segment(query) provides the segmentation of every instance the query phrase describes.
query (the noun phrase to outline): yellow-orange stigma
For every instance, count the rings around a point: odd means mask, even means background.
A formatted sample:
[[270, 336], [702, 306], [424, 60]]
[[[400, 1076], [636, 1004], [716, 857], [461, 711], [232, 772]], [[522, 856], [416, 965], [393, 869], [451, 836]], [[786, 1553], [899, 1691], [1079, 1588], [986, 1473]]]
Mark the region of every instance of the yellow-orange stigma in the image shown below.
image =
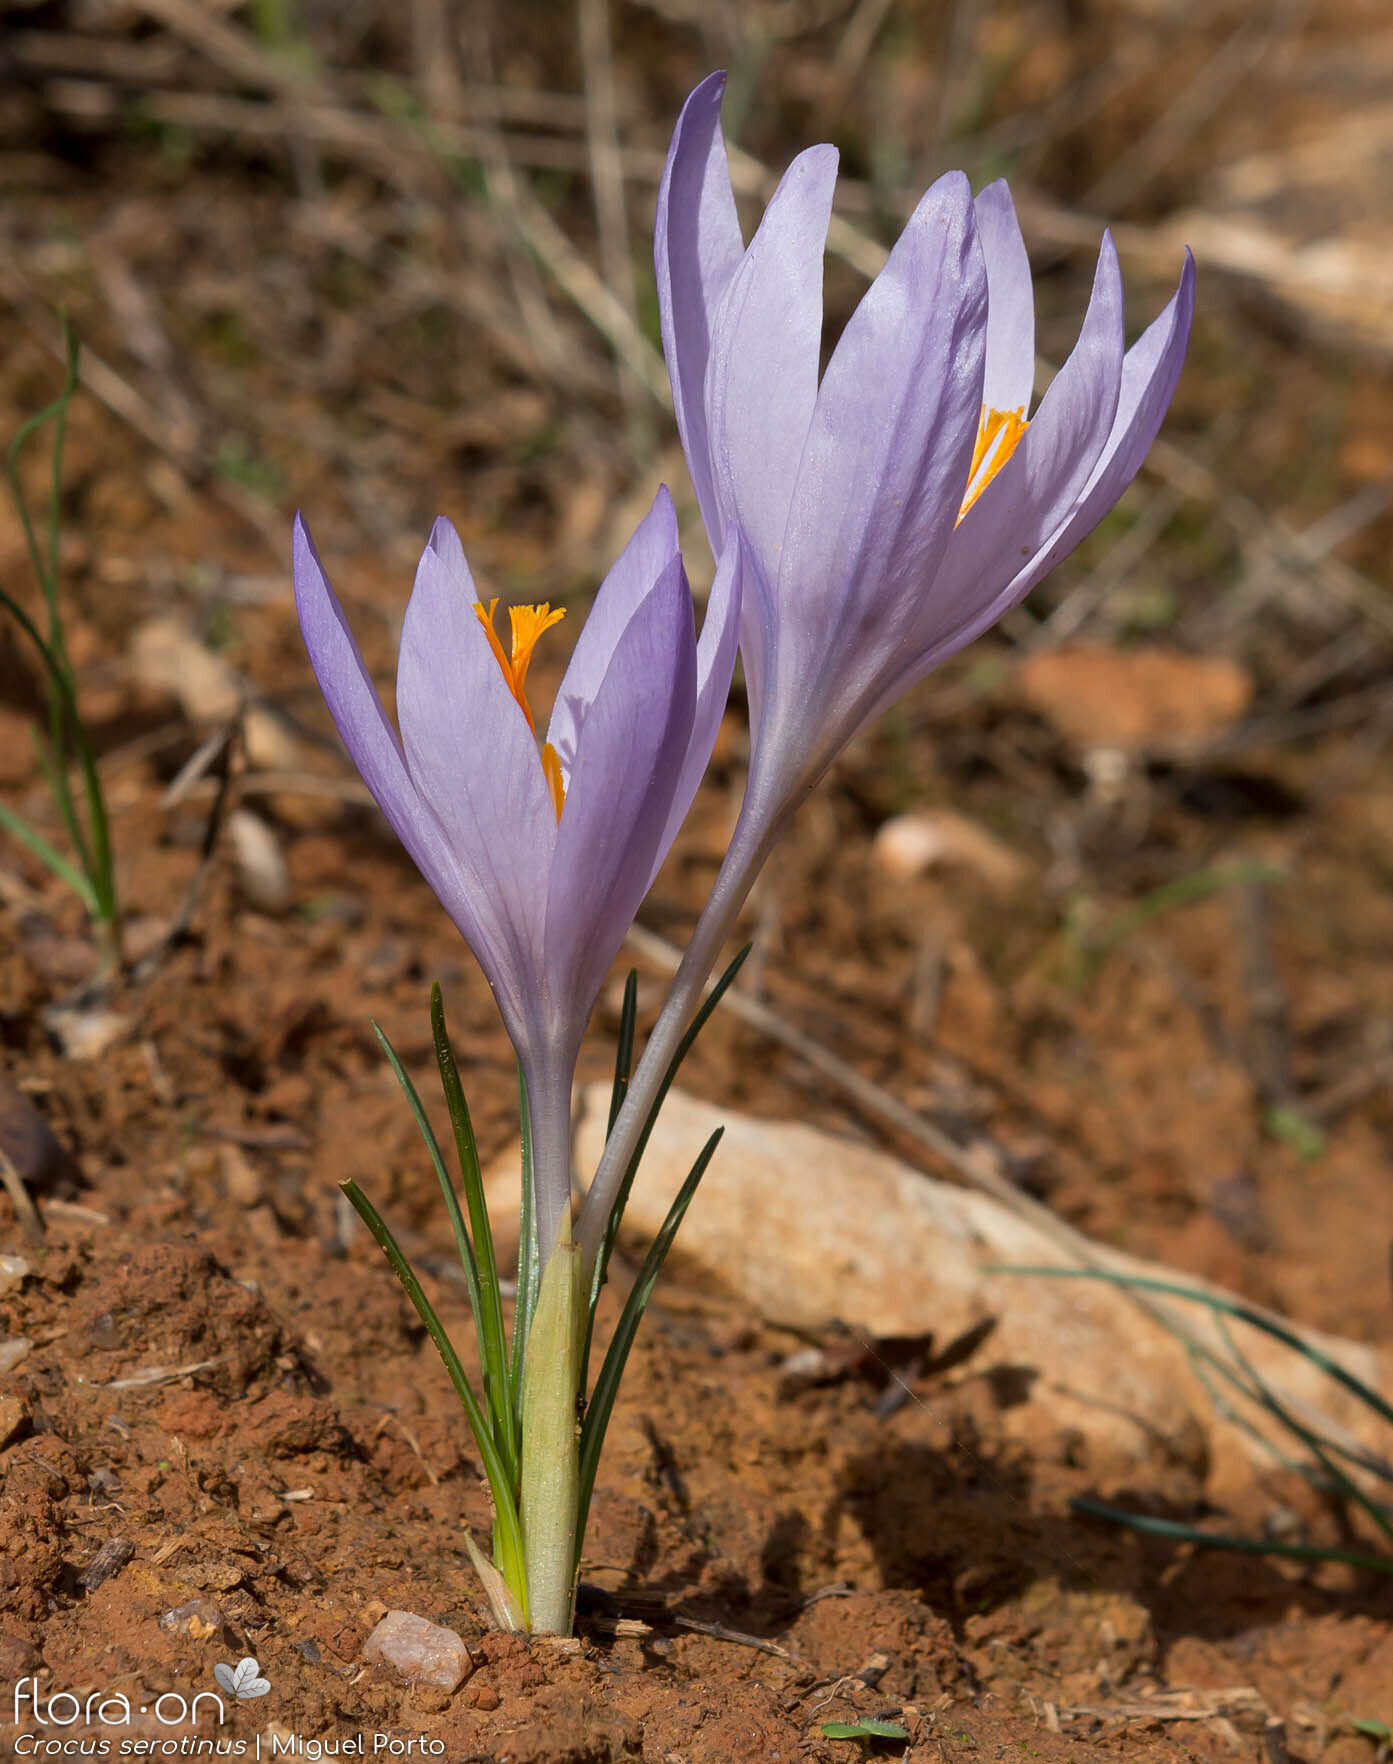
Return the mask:
[[970, 467], [967, 490], [956, 519], [960, 522], [990, 482], [1011, 457], [1028, 427], [1024, 407], [1006, 412], [990, 409], [984, 405], [981, 412], [978, 432]]
[[[475, 603], [475, 610], [508, 686], [526, 718], [529, 728], [535, 736], [535, 722], [525, 693], [525, 681], [535, 647], [542, 634], [565, 617], [565, 609], [552, 609], [548, 603], [516, 606], [509, 609], [510, 650], [506, 653], [493, 623], [498, 601], [496, 597], [487, 604]], [[564, 784], [559, 757], [548, 742], [541, 752], [542, 768], [559, 822], [564, 803]]]

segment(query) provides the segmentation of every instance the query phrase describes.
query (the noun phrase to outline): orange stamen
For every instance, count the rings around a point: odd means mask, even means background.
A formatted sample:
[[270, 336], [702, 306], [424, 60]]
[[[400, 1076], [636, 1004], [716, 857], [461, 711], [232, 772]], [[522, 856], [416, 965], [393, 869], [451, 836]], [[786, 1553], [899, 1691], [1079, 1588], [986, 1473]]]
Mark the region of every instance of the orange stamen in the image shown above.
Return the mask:
[[960, 522], [986, 487], [1011, 457], [1028, 427], [1024, 407], [1005, 412], [990, 409], [984, 405], [981, 412], [979, 428], [969, 471], [968, 486], [957, 517]]
[[[548, 603], [518, 606], [509, 609], [511, 643], [509, 652], [505, 652], [494, 625], [494, 617], [498, 601], [495, 597], [486, 606], [476, 602], [475, 610], [509, 689], [525, 715], [530, 731], [535, 735], [535, 723], [525, 692], [525, 680], [536, 644], [544, 632], [565, 617], [564, 609], [552, 609]], [[541, 764], [558, 822], [564, 805], [565, 789], [560, 760], [550, 743], [545, 743], [541, 752]]]
[[565, 788], [560, 759], [551, 743], [545, 743], [541, 752], [542, 768], [550, 792], [558, 823], [561, 818], [565, 797]]
[[511, 654], [505, 654], [493, 622], [498, 601], [496, 597], [487, 604], [476, 603], [475, 610], [508, 686], [524, 713], [530, 730], [535, 734], [535, 723], [525, 693], [525, 681], [535, 647], [542, 634], [565, 617], [564, 609], [552, 609], [548, 603], [510, 607]]

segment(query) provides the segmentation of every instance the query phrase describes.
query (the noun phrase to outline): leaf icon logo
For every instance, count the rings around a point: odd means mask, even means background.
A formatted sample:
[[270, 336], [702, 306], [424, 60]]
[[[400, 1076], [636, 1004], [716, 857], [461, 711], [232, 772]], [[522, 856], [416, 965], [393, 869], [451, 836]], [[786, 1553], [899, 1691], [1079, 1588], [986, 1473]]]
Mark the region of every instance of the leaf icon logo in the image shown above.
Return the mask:
[[234, 1667], [221, 1663], [214, 1666], [214, 1676], [218, 1684], [225, 1692], [239, 1700], [249, 1700], [265, 1696], [271, 1689], [270, 1682], [260, 1676], [258, 1662], [254, 1657], [246, 1656]]

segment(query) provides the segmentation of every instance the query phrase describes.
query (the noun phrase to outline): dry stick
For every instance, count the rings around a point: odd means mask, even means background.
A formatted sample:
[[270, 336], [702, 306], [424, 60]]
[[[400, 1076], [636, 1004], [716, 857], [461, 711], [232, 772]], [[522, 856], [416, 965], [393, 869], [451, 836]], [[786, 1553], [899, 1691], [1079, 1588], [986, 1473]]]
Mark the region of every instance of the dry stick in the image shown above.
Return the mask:
[[[1247, 77], [1283, 34], [1291, 4], [1275, 4], [1266, 18], [1247, 17], [1236, 27], [1172, 103], [1140, 138], [1131, 144], [1083, 196], [1081, 206], [1096, 213], [1116, 212], [1128, 205], [1222, 105], [1237, 84]], [[1310, 0], [1300, 0], [1304, 9]]]
[[[79, 354], [78, 380], [99, 402], [156, 448], [170, 464], [185, 491], [194, 495], [199, 463], [189, 451], [186, 436], [94, 351], [84, 343]], [[55, 360], [65, 361], [65, 348], [52, 306], [30, 284], [18, 266], [14, 249], [0, 249], [0, 294]], [[239, 486], [216, 480], [209, 488], [213, 496], [236, 513], [278, 552], [284, 547], [284, 533], [277, 515]]]
[[[1147, 459], [1149, 468], [1191, 500], [1214, 506], [1242, 541], [1264, 545], [1277, 563], [1294, 572], [1310, 576], [1334, 598], [1359, 611], [1383, 636], [1393, 637], [1393, 604], [1381, 589], [1350, 566], [1327, 554], [1330, 530], [1326, 517], [1304, 532], [1298, 532], [1245, 495], [1226, 489], [1215, 472], [1172, 442], [1159, 439], [1153, 443]], [[1334, 544], [1350, 537], [1353, 530], [1343, 522]], [[1377, 486], [1378, 493], [1386, 497], [1387, 486]]]
[[0, 1183], [9, 1195], [25, 1234], [32, 1242], [42, 1242], [45, 1235], [45, 1230], [42, 1219], [25, 1185], [19, 1170], [7, 1152], [0, 1146]]
[[[638, 330], [638, 313], [626, 210], [623, 163], [619, 148], [618, 109], [608, 6], [610, 0], [578, 0], [578, 19], [586, 101], [586, 138], [602, 268], [606, 282]], [[654, 440], [651, 416], [641, 381], [623, 355], [617, 362], [620, 395], [625, 408], [633, 454], [641, 460], [651, 452]]]
[[[521, 219], [522, 191], [503, 132], [494, 125], [482, 125], [483, 148], [477, 159], [483, 172], [485, 193], [503, 246], [507, 268], [525, 330], [548, 370], [555, 374], [569, 353], [547, 300]], [[491, 50], [486, 21], [480, 9], [469, 14], [469, 49], [479, 72], [491, 74]]]
[[[135, 0], [141, 10], [158, 19], [237, 78], [294, 100], [298, 105], [317, 104], [337, 112], [355, 158], [370, 160], [373, 173], [399, 186], [407, 169], [429, 163], [439, 172], [439, 160], [398, 125], [385, 120], [377, 127], [348, 108], [327, 76], [307, 77], [287, 68], [263, 52], [245, 33], [211, 18], [190, 0]], [[508, 190], [508, 216], [525, 243], [562, 290], [606, 340], [655, 399], [666, 408], [672, 408], [664, 361], [614, 294], [520, 182], [511, 179], [511, 166], [502, 174]], [[491, 168], [497, 177], [506, 156]]]
[[[1024, 1219], [1084, 1268], [1116, 1273], [1118, 1258], [1070, 1226], [1003, 1175], [1004, 1155], [984, 1136], [965, 1149], [936, 1126], [755, 999], [732, 987], [722, 997], [720, 1007], [789, 1049], [807, 1065], [850, 1097], [858, 1108], [911, 1139], [1015, 1215]], [[1201, 1345], [1181, 1312], [1169, 1303], [1120, 1281], [1116, 1287], [1132, 1304], [1193, 1349]], [[682, 952], [656, 934], [635, 923], [626, 937], [627, 945], [664, 972], [676, 972]], [[1350, 1445], [1358, 1445], [1344, 1426], [1298, 1399], [1283, 1393], [1283, 1404], [1328, 1438]], [[1294, 1326], [1253, 1302], [1245, 1300], [1251, 1310], [1288, 1328]], [[1208, 1290], [1206, 1283], [1195, 1279], [1195, 1290]]]

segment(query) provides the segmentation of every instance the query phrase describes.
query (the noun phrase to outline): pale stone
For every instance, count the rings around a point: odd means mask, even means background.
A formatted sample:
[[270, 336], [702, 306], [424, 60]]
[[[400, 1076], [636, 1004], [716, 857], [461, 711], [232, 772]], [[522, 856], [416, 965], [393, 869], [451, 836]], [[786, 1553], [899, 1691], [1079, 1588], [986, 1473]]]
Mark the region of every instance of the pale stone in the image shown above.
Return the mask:
[[292, 900], [292, 888], [287, 862], [277, 835], [267, 823], [249, 810], [239, 808], [228, 817], [227, 828], [242, 888], [249, 902], [266, 913], [284, 912]]
[[[970, 1370], [1011, 1372], [1013, 1388], [1029, 1394], [1001, 1410], [1002, 1427], [1032, 1441], [1074, 1433], [1087, 1443], [1090, 1464], [1101, 1474], [1122, 1475], [1155, 1463], [1159, 1438], [1197, 1470], [1211, 1495], [1250, 1485], [1255, 1468], [1273, 1461], [1231, 1417], [1216, 1412], [1178, 1336], [1115, 1286], [1100, 1282], [991, 1274], [988, 1265], [1078, 1266], [1070, 1251], [1041, 1227], [980, 1193], [936, 1180], [888, 1155], [802, 1124], [754, 1119], [671, 1092], [630, 1196], [624, 1229], [651, 1239], [701, 1147], [717, 1125], [726, 1132], [676, 1241], [684, 1257], [770, 1320], [813, 1331], [839, 1319], [867, 1338], [932, 1334], [937, 1351], [986, 1324], [990, 1330], [965, 1362]], [[1236, 1337], [1253, 1363], [1276, 1388], [1381, 1451], [1375, 1418], [1304, 1359], [1247, 1326], [1234, 1323]], [[1298, 1332], [1368, 1384], [1386, 1390], [1393, 1367], [1371, 1347], [1308, 1331]], [[592, 1085], [583, 1094], [575, 1159], [579, 1172], [594, 1170], [604, 1137], [609, 1085]], [[1113, 1272], [1170, 1279], [1193, 1289], [1206, 1285], [1195, 1277], [1089, 1244], [1091, 1259]], [[487, 1182], [503, 1236], [516, 1207], [517, 1155], [492, 1169]], [[1225, 1346], [1205, 1307], [1172, 1303], [1169, 1314], [1197, 1340], [1218, 1354]]]
[[0, 1295], [9, 1292], [20, 1286], [25, 1278], [31, 1273], [31, 1265], [26, 1259], [18, 1255], [0, 1254]]
[[909, 880], [937, 868], [959, 869], [973, 873], [991, 889], [1007, 893], [1023, 881], [1028, 868], [1020, 856], [989, 831], [951, 809], [910, 811], [892, 818], [879, 828], [872, 844], [872, 860], [886, 875], [896, 880]]
[[1043, 650], [1027, 658], [1016, 675], [1017, 688], [1029, 706], [1047, 718], [1063, 736], [1083, 748], [1103, 747], [1134, 751], [1160, 743], [1208, 740], [1230, 726], [1247, 708], [1254, 694], [1253, 676], [1236, 661], [1219, 655], [1197, 656], [1156, 643], [1123, 650], [1096, 644], [1079, 644], [1054, 650]]
[[27, 1338], [21, 1337], [0, 1338], [0, 1377], [12, 1371], [26, 1360], [31, 1352], [32, 1344]]
[[364, 1645], [362, 1657], [367, 1662], [389, 1664], [402, 1678], [434, 1685], [452, 1694], [474, 1669], [468, 1646], [455, 1632], [410, 1612], [395, 1610], [386, 1613], [377, 1624]]

